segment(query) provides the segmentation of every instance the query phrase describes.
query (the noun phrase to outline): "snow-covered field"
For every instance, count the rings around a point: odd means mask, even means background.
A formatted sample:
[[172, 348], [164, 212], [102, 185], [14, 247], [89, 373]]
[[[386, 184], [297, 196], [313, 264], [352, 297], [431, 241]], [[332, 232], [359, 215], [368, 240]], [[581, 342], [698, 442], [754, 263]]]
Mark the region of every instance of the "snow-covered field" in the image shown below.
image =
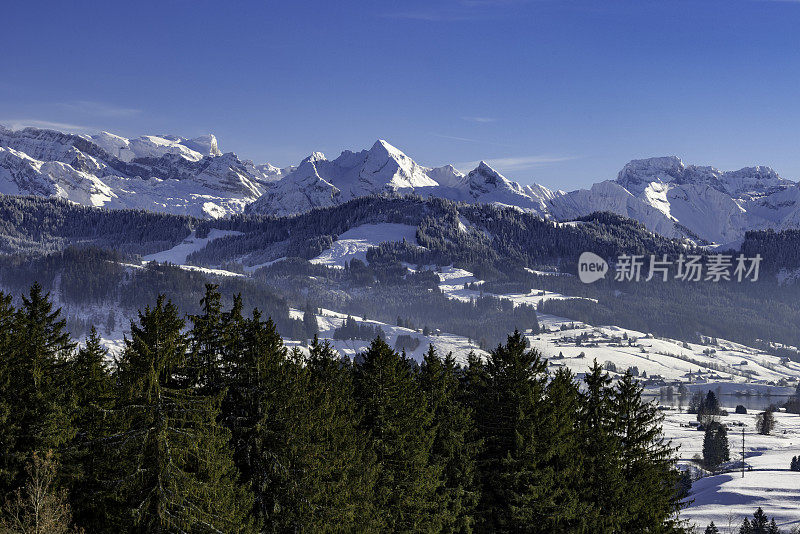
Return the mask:
[[416, 238], [416, 226], [391, 223], [380, 223], [378, 224], [365, 224], [350, 229], [339, 235], [332, 247], [310, 261], [316, 264], [322, 264], [330, 267], [343, 268], [346, 262], [356, 259], [366, 262], [366, 253], [368, 249], [385, 242], [399, 242], [405, 240], [414, 244], [418, 244]]
[[[693, 503], [682, 512], [682, 517], [697, 525], [700, 532], [713, 520], [716, 526], [724, 533], [730, 524], [736, 533], [745, 514], [751, 517], [756, 508], [761, 507], [770, 518], [774, 516], [781, 530], [788, 533], [792, 527], [800, 525], [800, 472], [791, 472], [789, 468], [792, 457], [800, 454], [800, 416], [780, 412], [775, 414], [776, 428], [770, 435], [761, 435], [756, 432], [755, 424], [756, 410], [745, 415], [733, 414], [734, 406], [724, 406], [731, 414], [720, 419], [727, 426], [731, 460], [728, 466], [732, 471], [705, 477], [694, 482], [691, 496]], [[689, 426], [689, 422], [696, 421], [696, 415], [667, 411], [664, 421], [664, 432], [679, 448], [679, 456], [686, 462], [702, 452], [703, 432]], [[740, 471], [741, 461], [742, 429], [745, 437], [745, 474], [743, 479]]]
[[[482, 357], [488, 354], [463, 337], [446, 333], [433, 334], [426, 336], [418, 331], [372, 320], [366, 320], [362, 317], [352, 316], [357, 321], [363, 324], [380, 327], [383, 331], [387, 342], [390, 346], [394, 347], [398, 337], [405, 334], [420, 340], [419, 346], [413, 351], [406, 350], [406, 355], [420, 363], [430, 344], [434, 345], [441, 356], [452, 352], [457, 361], [463, 363], [471, 350]], [[317, 318], [320, 339], [329, 339], [336, 350], [342, 354], [351, 358], [367, 349], [371, 342], [367, 340], [333, 340], [334, 330], [344, 324], [347, 315], [323, 308]], [[291, 310], [292, 317], [302, 320], [304, 313], [298, 310]], [[287, 346], [293, 347], [301, 344], [296, 341], [286, 341]]]
[[666, 382], [677, 381], [691, 383], [702, 383], [712, 381], [723, 381], [739, 384], [733, 389], [742, 390], [768, 384], [778, 385], [782, 380], [793, 383], [800, 377], [800, 364], [777, 357], [752, 348], [719, 339], [704, 345], [654, 337], [649, 334], [612, 326], [598, 327], [543, 314], [539, 317], [542, 333], [530, 337], [531, 344], [539, 349], [555, 363], [569, 367], [573, 372], [582, 373], [595, 359], [602, 364], [608, 361], [613, 363], [620, 373], [631, 367], [635, 367], [653, 381], [660, 377]]
[[194, 252], [201, 250], [210, 242], [219, 238], [232, 235], [240, 235], [242, 232], [212, 229], [206, 238], [199, 238], [195, 236], [194, 232], [187, 237], [183, 242], [170, 249], [142, 257], [143, 262], [155, 261], [159, 263], [167, 262], [176, 265], [185, 264], [188, 256]]
[[[446, 266], [436, 272], [440, 279], [439, 289], [450, 298], [465, 302], [469, 302], [478, 298], [483, 294], [512, 301], [516, 305], [524, 304], [536, 307], [542, 300], [555, 299], [571, 299], [584, 297], [571, 297], [545, 290], [533, 290], [528, 293], [515, 293], [505, 294], [483, 293], [479, 290], [465, 288], [465, 284], [475, 283], [479, 285], [484, 282], [479, 280], [469, 271], [451, 266]], [[410, 266], [409, 270], [413, 270]]]
[[[538, 319], [543, 332], [529, 337], [532, 346], [539, 348], [554, 365], [569, 367], [576, 374], [583, 373], [595, 359], [602, 364], [610, 361], [621, 372], [632, 366], [650, 377], [655, 386], [659, 377], [667, 383], [674, 381], [690, 383], [713, 381], [725, 381], [738, 384], [735, 389], [742, 390], [770, 384], [775, 385], [787, 381], [794, 383], [800, 376], [800, 364], [785, 360], [756, 349], [721, 339], [705, 344], [690, 343], [655, 337], [651, 334], [612, 326], [595, 326], [552, 315], [540, 314]], [[438, 270], [440, 290], [450, 298], [466, 302], [476, 299], [483, 293], [478, 289], [467, 289], [465, 284], [483, 284], [468, 271], [450, 266]], [[523, 304], [537, 306], [542, 300], [580, 298], [534, 289], [526, 294], [485, 294], [512, 301], [516, 305]]]

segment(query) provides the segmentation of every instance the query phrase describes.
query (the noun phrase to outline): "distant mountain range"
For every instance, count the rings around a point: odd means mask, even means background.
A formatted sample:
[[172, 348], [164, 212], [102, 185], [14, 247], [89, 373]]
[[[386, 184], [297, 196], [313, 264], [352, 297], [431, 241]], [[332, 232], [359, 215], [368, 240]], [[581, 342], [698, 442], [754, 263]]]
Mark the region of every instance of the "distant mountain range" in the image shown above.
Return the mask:
[[596, 183], [589, 190], [554, 191], [540, 185], [523, 185], [507, 179], [484, 162], [465, 175], [450, 165], [434, 168], [424, 167], [387, 142], [379, 139], [370, 149], [357, 152], [345, 151], [331, 161], [317, 151], [298, 165], [284, 168], [239, 159], [233, 152], [222, 153], [213, 135], [190, 139], [172, 136], [144, 136], [132, 140], [104, 132], [94, 135], [80, 135], [30, 128], [15, 131], [0, 127], [0, 193], [64, 198], [83, 205], [140, 209], [215, 218], [242, 212], [280, 216], [298, 214], [317, 207], [333, 206], [361, 196], [390, 193], [440, 197], [468, 203], [496, 203], [527, 210], [557, 221], [566, 221], [598, 211], [610, 211], [639, 221], [652, 231], [668, 237], [689, 238], [699, 243], [735, 244], [747, 230], [800, 228], [800, 187], [768, 167], [759, 166], [724, 172], [712, 167], [686, 165], [676, 156], [634, 160], [623, 167], [616, 179]]

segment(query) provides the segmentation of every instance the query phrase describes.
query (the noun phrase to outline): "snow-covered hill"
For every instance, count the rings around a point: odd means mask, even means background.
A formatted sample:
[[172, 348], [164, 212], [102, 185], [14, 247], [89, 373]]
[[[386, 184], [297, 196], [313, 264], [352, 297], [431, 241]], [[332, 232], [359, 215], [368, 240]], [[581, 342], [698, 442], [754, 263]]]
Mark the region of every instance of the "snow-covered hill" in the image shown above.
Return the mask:
[[0, 126], [0, 193], [61, 197], [81, 204], [114, 208], [136, 208], [206, 217], [219, 217], [242, 212], [281, 216], [297, 214], [318, 207], [334, 206], [360, 196], [390, 193], [430, 196], [471, 203], [494, 203], [516, 207], [563, 222], [598, 211], [610, 211], [640, 221], [652, 231], [670, 237], [687, 237], [703, 243], [734, 244], [747, 230], [800, 228], [800, 187], [767, 167], [749, 167], [734, 171], [685, 164], [675, 156], [630, 161], [614, 180], [600, 182], [587, 189], [568, 192], [554, 191], [540, 185], [525, 185], [509, 180], [483, 162], [465, 175], [450, 165], [434, 168], [422, 166], [385, 140], [377, 140], [370, 149], [356, 152], [347, 150], [331, 161], [317, 151], [297, 165], [283, 168], [241, 160], [233, 152], [223, 153], [213, 135], [190, 139], [168, 135], [129, 139], [105, 132], [94, 135], [76, 135], [41, 129], [10, 130]]

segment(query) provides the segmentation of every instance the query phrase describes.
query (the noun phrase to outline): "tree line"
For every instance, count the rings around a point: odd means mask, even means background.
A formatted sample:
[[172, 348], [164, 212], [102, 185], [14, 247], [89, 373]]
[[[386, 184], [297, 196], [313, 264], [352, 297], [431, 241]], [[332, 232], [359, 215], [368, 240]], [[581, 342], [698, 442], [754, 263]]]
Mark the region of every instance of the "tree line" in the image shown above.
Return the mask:
[[[543, 357], [516, 331], [484, 361], [472, 356], [463, 367], [431, 347], [420, 365], [399, 354], [378, 337], [354, 363], [340, 357], [327, 342], [314, 341], [307, 352], [286, 349], [272, 321], [255, 310], [245, 317], [240, 297], [226, 310], [216, 286], [208, 285], [199, 313], [184, 319], [175, 305], [161, 296], [132, 322], [123, 352], [111, 361], [94, 331], [78, 349], [46, 294], [35, 284], [17, 308], [6, 294], [0, 300], [0, 491], [6, 503], [2, 525], [13, 532], [14, 518], [35, 521], [58, 517], [90, 532], [283, 532], [287, 531], [568, 532], [683, 532], [678, 516], [684, 494], [679, 487], [674, 448], [663, 438], [658, 410], [641, 398], [642, 390], [630, 373], [615, 384], [596, 363], [580, 384], [566, 368], [549, 375]], [[49, 488], [50, 496], [36, 514], [26, 512], [30, 488]]]

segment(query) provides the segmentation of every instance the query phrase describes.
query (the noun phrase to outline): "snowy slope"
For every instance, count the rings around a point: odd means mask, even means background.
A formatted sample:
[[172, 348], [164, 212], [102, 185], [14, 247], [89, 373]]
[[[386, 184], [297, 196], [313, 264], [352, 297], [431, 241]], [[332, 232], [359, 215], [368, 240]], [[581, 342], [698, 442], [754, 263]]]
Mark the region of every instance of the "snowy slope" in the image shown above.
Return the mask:
[[407, 225], [390, 223], [381, 223], [377, 224], [367, 224], [354, 227], [339, 235], [331, 248], [322, 252], [318, 257], [310, 259], [311, 263], [322, 264], [330, 267], [343, 268], [346, 263], [354, 259], [367, 263], [366, 254], [368, 249], [385, 242], [400, 242], [404, 240], [414, 244], [418, 244], [416, 238], [416, 227]]
[[94, 143], [111, 155], [125, 162], [129, 162], [141, 158], [158, 158], [166, 154], [174, 154], [191, 161], [198, 161], [207, 156], [219, 156], [223, 154], [218, 147], [216, 137], [211, 134], [193, 139], [187, 139], [171, 136], [144, 136], [134, 139], [129, 139], [106, 132], [88, 136], [81, 136]]
[[[775, 517], [776, 522], [783, 532], [789, 532], [791, 528], [800, 524], [800, 473], [788, 470], [792, 457], [800, 454], [800, 416], [780, 412], [775, 414], [776, 427], [770, 436], [757, 433], [755, 426], [756, 411], [745, 415], [733, 414], [735, 401], [723, 405], [730, 413], [721, 419], [729, 428], [728, 437], [732, 460], [727, 466], [730, 471], [701, 478], [693, 483], [691, 497], [693, 501], [681, 516], [697, 526], [701, 533], [712, 520], [722, 533], [732, 526], [731, 532], [737, 532], [744, 516], [752, 517], [753, 512], [760, 506], [770, 518]], [[704, 433], [688, 425], [696, 419], [696, 415], [671, 411], [666, 416], [663, 425], [665, 436], [678, 446], [680, 458], [688, 460], [701, 453]], [[740, 473], [742, 429], [745, 437], [745, 477]]]
[[[640, 332], [611, 325], [590, 325], [569, 319], [539, 313], [539, 321], [542, 332], [528, 336], [530, 344], [540, 350], [554, 365], [567, 367], [576, 374], [584, 373], [596, 358], [599, 363], [612, 362], [621, 373], [630, 367], [636, 367], [651, 377], [657, 375], [667, 383], [721, 381], [737, 384], [736, 389], [745, 390], [779, 384], [783, 379], [794, 384], [800, 377], [800, 363], [788, 361], [756, 349], [721, 339], [716, 340], [716, 344], [703, 345], [656, 337], [646, 332]], [[483, 284], [468, 271], [450, 266], [437, 269], [440, 281], [439, 289], [450, 298], [466, 302], [474, 300], [483, 294], [511, 301], [515, 305], [537, 306], [542, 300], [583, 298], [534, 289], [527, 293], [499, 294], [464, 288], [466, 284]]]
[[241, 235], [241, 232], [212, 229], [207, 237], [203, 238], [196, 237], [194, 232], [187, 237], [183, 242], [168, 250], [163, 251], [145, 256], [142, 259], [144, 263], [154, 261], [160, 263], [168, 263], [176, 265], [181, 265], [185, 264], [189, 255], [204, 248], [209, 242], [222, 237], [233, 235]]
[[[389, 345], [394, 347], [398, 337], [403, 334], [419, 340], [421, 344], [414, 350], [407, 350], [406, 355], [410, 358], [421, 363], [429, 345], [433, 345], [441, 355], [452, 353], [458, 363], [465, 363], [470, 352], [474, 352], [478, 356], [484, 357], [488, 354], [466, 338], [448, 333], [431, 334], [427, 336], [418, 331], [374, 320], [368, 320], [358, 316], [352, 316], [354, 320], [359, 323], [381, 328]], [[333, 347], [341, 354], [350, 358], [354, 357], [368, 348], [372, 341], [366, 340], [333, 340], [334, 330], [343, 325], [348, 316], [329, 309], [321, 309], [320, 314], [316, 316], [320, 338], [329, 340]], [[298, 310], [293, 310], [296, 319], [302, 319], [305, 313]], [[296, 341], [286, 341], [287, 346], [293, 347], [301, 344]]]

